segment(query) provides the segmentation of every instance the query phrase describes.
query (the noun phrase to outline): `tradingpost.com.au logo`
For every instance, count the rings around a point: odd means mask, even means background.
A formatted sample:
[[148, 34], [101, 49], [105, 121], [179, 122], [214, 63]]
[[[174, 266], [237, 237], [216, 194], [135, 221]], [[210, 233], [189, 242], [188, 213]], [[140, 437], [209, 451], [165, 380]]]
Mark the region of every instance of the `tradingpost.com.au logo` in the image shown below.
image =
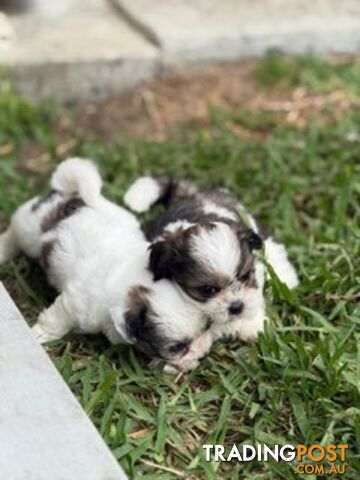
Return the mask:
[[234, 444], [227, 454], [224, 445], [208, 444], [202, 446], [205, 451], [205, 461], [226, 462], [232, 461], [245, 462], [255, 461], [260, 462], [267, 462], [272, 459], [278, 462], [297, 462], [295, 466], [295, 473], [301, 475], [344, 475], [346, 471], [346, 452], [349, 446], [344, 444], [323, 446], [319, 444], [315, 444], [308, 446], [300, 444], [295, 446], [293, 445], [274, 445], [270, 447], [265, 444], [260, 444], [256, 446], [245, 444], [238, 446]]

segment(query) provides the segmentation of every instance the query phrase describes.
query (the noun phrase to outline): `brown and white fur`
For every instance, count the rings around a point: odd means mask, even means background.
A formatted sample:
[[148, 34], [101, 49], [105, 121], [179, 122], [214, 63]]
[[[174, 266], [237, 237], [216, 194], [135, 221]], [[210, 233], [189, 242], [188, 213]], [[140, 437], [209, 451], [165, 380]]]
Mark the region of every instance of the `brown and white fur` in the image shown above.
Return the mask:
[[59, 339], [72, 330], [87, 333], [104, 333], [112, 343], [133, 343], [135, 347], [152, 357], [164, 359], [170, 368], [185, 371], [197, 366], [200, 358], [207, 354], [211, 346], [212, 338], [208, 331], [208, 320], [190, 303], [185, 301], [176, 284], [166, 279], [155, 282], [149, 268], [149, 246], [134, 215], [104, 198], [101, 194], [101, 179], [93, 163], [86, 160], [74, 158], [61, 163], [51, 179], [52, 191], [44, 197], [32, 199], [20, 207], [12, 217], [9, 227], [0, 237], [0, 265], [21, 252], [40, 261], [51, 284], [59, 293], [54, 303], [40, 314], [33, 330], [35, 337], [42, 343]]
[[[290, 288], [294, 288], [298, 283], [296, 272], [287, 257], [287, 253], [283, 245], [276, 242], [262, 233], [256, 221], [228, 191], [221, 189], [202, 190], [187, 181], [175, 181], [165, 177], [141, 177], [129, 189], [124, 198], [126, 205], [134, 211], [139, 212], [147, 211], [154, 204], [163, 203], [167, 210], [155, 218], [146, 228], [147, 237], [151, 244], [150, 266], [155, 280], [168, 279], [178, 284], [182, 290], [190, 305], [195, 306], [209, 318], [212, 324], [210, 330], [215, 338], [227, 336], [235, 336], [245, 340], [254, 340], [263, 329], [265, 317], [265, 305], [263, 291], [265, 276], [264, 265], [254, 256], [254, 251], [264, 245], [266, 259], [282, 281]], [[243, 212], [247, 219], [246, 224], [239, 212]]]

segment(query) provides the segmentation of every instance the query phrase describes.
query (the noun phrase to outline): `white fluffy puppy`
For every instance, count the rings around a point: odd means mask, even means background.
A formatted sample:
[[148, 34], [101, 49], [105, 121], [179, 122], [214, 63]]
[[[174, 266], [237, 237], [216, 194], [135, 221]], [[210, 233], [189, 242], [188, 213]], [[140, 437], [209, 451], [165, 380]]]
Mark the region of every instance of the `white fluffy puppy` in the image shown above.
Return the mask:
[[126, 210], [105, 199], [101, 194], [101, 179], [95, 165], [87, 160], [72, 158], [59, 165], [51, 180], [52, 191], [44, 197], [32, 199], [20, 207], [13, 216], [8, 230], [0, 236], [0, 263], [7, 261], [22, 251], [28, 256], [39, 260], [47, 275], [49, 281], [59, 293], [54, 303], [40, 314], [32, 332], [41, 343], [59, 339], [72, 330], [87, 333], [103, 332], [112, 343], [124, 342], [133, 343], [135, 347], [152, 357], [164, 359], [171, 367], [183, 371], [196, 367], [199, 359], [210, 350], [212, 339], [208, 331], [206, 318], [193, 306], [184, 300], [182, 293], [173, 282], [165, 279], [155, 283], [149, 270], [149, 244], [145, 239], [136, 218]]
[[294, 288], [298, 282], [296, 272], [288, 259], [285, 247], [263, 233], [256, 221], [228, 191], [221, 189], [201, 190], [189, 182], [172, 180], [167, 177], [141, 177], [130, 187], [124, 198], [126, 204], [134, 211], [144, 212], [156, 203], [163, 203], [166, 208], [165, 212], [159, 215], [145, 228], [148, 239], [152, 242], [151, 249], [150, 266], [155, 280], [168, 279], [178, 284], [186, 296], [189, 305], [195, 306], [211, 320], [211, 331], [214, 337], [235, 336], [245, 340], [254, 340], [263, 329], [265, 317], [265, 305], [263, 291], [265, 276], [264, 264], [256, 258], [255, 251], [263, 246], [266, 258], [281, 280], [290, 288]]

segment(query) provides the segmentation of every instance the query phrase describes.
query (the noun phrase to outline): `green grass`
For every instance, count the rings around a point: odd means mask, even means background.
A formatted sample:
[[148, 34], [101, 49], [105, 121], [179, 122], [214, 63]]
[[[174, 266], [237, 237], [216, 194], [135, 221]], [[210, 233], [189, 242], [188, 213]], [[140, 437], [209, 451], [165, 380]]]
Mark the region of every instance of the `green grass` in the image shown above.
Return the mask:
[[[161, 480], [177, 478], [220, 479], [295, 479], [294, 464], [276, 463], [217, 464], [205, 462], [201, 444], [221, 443], [230, 446], [234, 443], [349, 444], [348, 471], [343, 478], [356, 479], [360, 464], [360, 301], [360, 131], [360, 112], [349, 109], [338, 124], [321, 125], [313, 121], [303, 130], [277, 125], [266, 115], [250, 119], [254, 128], [265, 128], [270, 132], [264, 141], [242, 140], [229, 129], [229, 122], [243, 122], [248, 118], [245, 112], [235, 112], [222, 122], [221, 112], [212, 112], [213, 123], [208, 129], [188, 133], [184, 142], [131, 141], [117, 138], [107, 146], [99, 139], [78, 140], [74, 129], [75, 146], [72, 152], [97, 159], [105, 178], [107, 195], [120, 203], [128, 183], [140, 174], [165, 172], [190, 178], [200, 185], [224, 185], [232, 189], [288, 247], [301, 279], [301, 286], [292, 297], [274, 281], [268, 285], [266, 293], [269, 322], [257, 345], [249, 346], [236, 342], [218, 343], [200, 368], [175, 383], [174, 378], [164, 376], [160, 369], [148, 369], [145, 361], [128, 348], [111, 346], [101, 337], [70, 337], [49, 347], [49, 351], [62, 375], [89, 415], [121, 464], [131, 477]], [[57, 113], [51, 103], [33, 107], [13, 93], [4, 82], [0, 104], [0, 217], [7, 220], [16, 206], [30, 196], [46, 189], [47, 175], [58, 160], [53, 128]], [[40, 270], [23, 258], [0, 268], [0, 277], [9, 286], [25, 316], [32, 322], [39, 311], [52, 298]], [[259, 83], [276, 84], [280, 78], [292, 86], [323, 76], [328, 89], [331, 75], [339, 76], [343, 85], [355, 95], [357, 89], [351, 72], [359, 70], [355, 63], [349, 64], [347, 73], [338, 74], [338, 68], [314, 59], [311, 64], [295, 59], [276, 59], [296, 66], [296, 74], [280, 71], [268, 57], [258, 68]], [[23, 173], [18, 158], [25, 155], [29, 140], [40, 142], [49, 153], [50, 163], [33, 168], [33, 174]]]
[[344, 90], [355, 95], [360, 95], [360, 64], [359, 60], [342, 60], [335, 63], [330, 63], [325, 60], [311, 54], [307, 54], [297, 57], [285, 57], [275, 51], [268, 54], [256, 70], [256, 77], [260, 84], [266, 87], [285, 86], [297, 87], [298, 86], [304, 86], [309, 88], [318, 93], [324, 93], [339, 89]]

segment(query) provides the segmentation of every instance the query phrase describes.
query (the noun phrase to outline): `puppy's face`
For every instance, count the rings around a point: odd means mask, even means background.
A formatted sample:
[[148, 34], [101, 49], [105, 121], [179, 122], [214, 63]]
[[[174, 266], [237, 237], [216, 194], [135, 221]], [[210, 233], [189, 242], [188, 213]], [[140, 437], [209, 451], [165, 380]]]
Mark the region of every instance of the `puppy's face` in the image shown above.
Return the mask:
[[154, 280], [165, 278], [176, 282], [197, 307], [215, 322], [224, 323], [241, 318], [251, 308], [261, 292], [258, 288], [256, 279], [254, 250], [260, 248], [262, 244], [260, 237], [252, 231], [242, 229], [235, 223], [214, 222], [206, 224], [200, 224], [165, 234], [162, 239], [151, 245], [150, 268], [154, 276]]
[[181, 294], [173, 283], [165, 280], [153, 284], [150, 288], [139, 285], [132, 288], [127, 295], [125, 310], [120, 318], [114, 319], [115, 326], [124, 339], [146, 354], [150, 357], [163, 359], [176, 370], [187, 371], [197, 366], [200, 359], [208, 353], [211, 347], [212, 339], [208, 331], [209, 325], [201, 312], [184, 300]]

